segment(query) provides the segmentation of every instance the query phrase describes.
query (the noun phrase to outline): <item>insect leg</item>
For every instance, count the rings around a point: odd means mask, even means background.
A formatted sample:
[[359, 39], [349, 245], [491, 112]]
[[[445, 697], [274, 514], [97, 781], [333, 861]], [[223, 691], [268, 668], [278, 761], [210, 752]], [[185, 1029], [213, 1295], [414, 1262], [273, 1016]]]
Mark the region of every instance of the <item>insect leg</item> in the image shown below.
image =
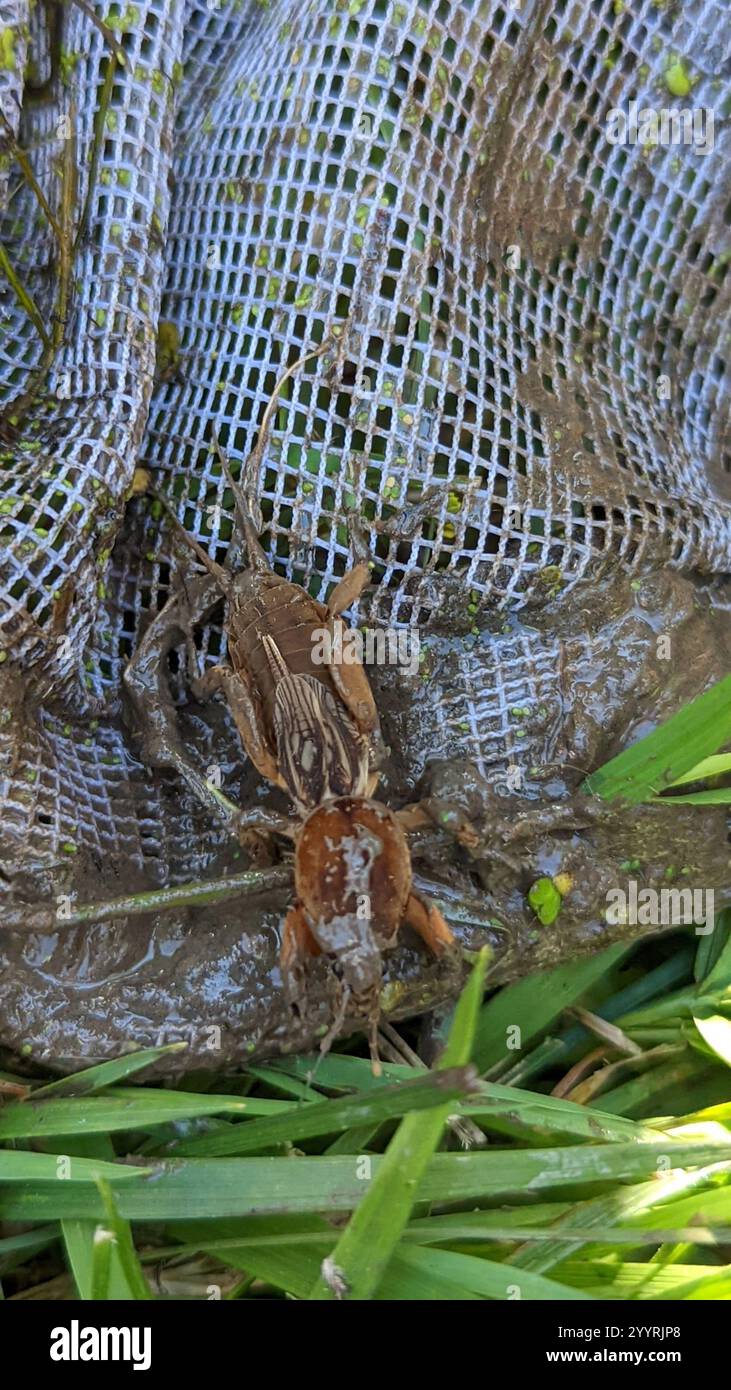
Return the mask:
[[368, 1041], [372, 1075], [379, 1078], [382, 1074], [382, 1064], [380, 1059], [378, 1043], [378, 1034], [380, 1018], [380, 1007], [378, 995], [376, 995], [369, 1012], [368, 1023]]
[[280, 953], [280, 968], [285, 991], [290, 1005], [303, 1011], [306, 995], [306, 964], [309, 957], [320, 955], [320, 948], [309, 928], [303, 908], [298, 904], [288, 911], [284, 924]]
[[321, 1040], [319, 1046], [321, 1058], [327, 1055], [345, 1022], [352, 995], [350, 988], [343, 980], [336, 982], [338, 993], [338, 1001], [335, 1008], [331, 1024], [326, 1033]]
[[124, 672], [124, 689], [142, 735], [142, 756], [144, 761], [154, 766], [172, 767], [185, 757], [178, 732], [176, 713], [167, 678], [167, 658], [171, 650], [186, 639], [192, 627], [210, 617], [221, 598], [220, 589], [213, 576], [206, 574], [191, 581], [183, 592], [174, 593], [150, 624]]
[[480, 836], [472, 823], [458, 807], [440, 802], [438, 799], [428, 798], [409, 805], [394, 813], [403, 829], [408, 832], [422, 828], [430, 824], [452, 835], [459, 845], [468, 850], [475, 850], [481, 846]]
[[151, 487], [147, 490], [162, 507], [173, 525], [176, 534], [188, 547], [208, 572], [217, 579], [220, 590], [227, 595], [230, 591], [231, 579], [227, 571], [214, 560], [185, 529], [167, 498], [157, 488]]
[[332, 617], [337, 617], [357, 600], [370, 577], [370, 569], [367, 563], [360, 561], [338, 581], [327, 602], [326, 607], [328, 615]]
[[218, 690], [223, 692], [235, 721], [244, 749], [257, 770], [265, 779], [284, 790], [288, 789], [280, 774], [276, 756], [270, 744], [257, 694], [245, 671], [234, 672], [232, 668], [224, 665], [217, 665], [209, 670], [203, 678], [195, 683], [194, 694], [204, 698]]
[[[373, 733], [379, 726], [378, 715], [373, 695], [367, 675], [359, 661], [346, 662], [336, 659], [327, 666], [337, 691], [361, 733]], [[342, 651], [342, 638], [347, 629], [340, 618], [332, 617], [329, 623], [331, 646], [335, 651]]]
[[455, 939], [453, 934], [439, 909], [433, 904], [427, 904], [413, 892], [407, 902], [403, 918], [421, 938], [434, 955], [438, 957], [455, 944]]
[[196, 578], [181, 591], [173, 595], [150, 625], [124, 673], [124, 691], [142, 736], [141, 757], [149, 765], [171, 769], [181, 776], [199, 800], [210, 808], [235, 836], [246, 835], [252, 829], [289, 833], [290, 822], [281, 817], [271, 820], [271, 814], [257, 807], [244, 812], [208, 781], [185, 750], [179, 733], [176, 713], [167, 678], [167, 656], [190, 632], [191, 628], [209, 618], [220, 599], [220, 588], [214, 576], [207, 574]]
[[403, 829], [407, 832], [435, 824], [422, 802], [415, 802], [392, 813]]

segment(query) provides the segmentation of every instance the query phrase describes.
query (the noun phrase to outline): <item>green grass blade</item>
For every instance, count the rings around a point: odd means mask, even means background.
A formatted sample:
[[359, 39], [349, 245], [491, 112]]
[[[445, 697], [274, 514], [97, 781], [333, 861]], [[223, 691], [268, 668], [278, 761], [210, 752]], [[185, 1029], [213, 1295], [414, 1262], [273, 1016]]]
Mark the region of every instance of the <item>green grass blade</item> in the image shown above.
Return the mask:
[[[560, 1278], [575, 1287], [590, 1292], [598, 1299], [636, 1300], [641, 1301], [686, 1298], [694, 1290], [704, 1287], [710, 1291], [720, 1277], [727, 1286], [728, 1274], [720, 1267], [631, 1262], [612, 1262], [591, 1261], [584, 1259], [566, 1260], [560, 1267]], [[709, 1292], [710, 1297], [719, 1296]]]
[[33, 1100], [50, 1096], [56, 1098], [68, 1096], [82, 1096], [99, 1090], [129, 1078], [157, 1061], [185, 1050], [189, 1044], [185, 1042], [178, 1042], [126, 1054], [118, 1058], [93, 1066], [33, 1089]]
[[[715, 991], [724, 992], [731, 989], [731, 937], [727, 937], [723, 942], [719, 955], [712, 965], [709, 973], [702, 981], [702, 988], [705, 993], [711, 994]], [[727, 925], [731, 926], [731, 910], [725, 909], [719, 916], [714, 924], [714, 930], [711, 935], [715, 938], [720, 923], [725, 936], [725, 929]]]
[[[577, 1230], [584, 1232], [625, 1224], [641, 1229], [645, 1226], [663, 1229], [683, 1228], [692, 1221], [696, 1206], [684, 1210], [677, 1200], [693, 1190], [707, 1186], [714, 1174], [731, 1171], [731, 1160], [727, 1158], [710, 1170], [701, 1163], [694, 1172], [678, 1171], [682, 1166], [671, 1159], [674, 1169], [661, 1175], [656, 1172], [654, 1181], [637, 1183], [633, 1186], [578, 1204], [557, 1221], [554, 1229], [555, 1239], [538, 1246], [526, 1246], [511, 1257], [511, 1264], [516, 1268], [524, 1268], [543, 1273], [550, 1271], [563, 1260], [577, 1254], [575, 1242], [569, 1238]], [[666, 1148], [664, 1163], [672, 1151]]]
[[660, 1024], [671, 1024], [686, 1019], [690, 1019], [702, 1009], [717, 1009], [719, 1000], [715, 993], [709, 990], [710, 978], [706, 978], [700, 989], [694, 985], [671, 994], [665, 998], [649, 1004], [642, 1009], [621, 1015], [617, 1021], [621, 1030], [634, 1032], [635, 1029]]
[[[383, 1158], [378, 1171], [335, 1248], [332, 1258], [350, 1298], [362, 1300], [373, 1297], [409, 1218], [420, 1182], [442, 1134], [452, 1106], [448, 1104], [436, 1109], [407, 1115], [402, 1121]], [[440, 1070], [466, 1066], [469, 1062], [487, 969], [488, 951], [483, 949], [462, 994], [456, 1009], [448, 1043], [440, 1063]], [[316, 1300], [330, 1300], [336, 1296], [331, 1285], [321, 1273], [309, 1297]]]
[[[94, 1296], [94, 1284], [98, 1285], [102, 1272], [99, 1268], [94, 1242], [97, 1225], [96, 1221], [80, 1219], [63, 1219], [60, 1224], [67, 1263], [75, 1284], [79, 1299], [91, 1301]], [[114, 1287], [113, 1273], [110, 1260], [110, 1266], [107, 1278], [107, 1286], [110, 1292], [107, 1296], [116, 1297], [124, 1297], [124, 1293]]]
[[64, 1179], [71, 1185], [95, 1183], [98, 1176], [103, 1176], [114, 1182], [127, 1183], [139, 1181], [153, 1171], [149, 1168], [136, 1168], [94, 1159], [71, 1156], [62, 1156], [51, 1153], [46, 1154], [19, 1150], [1, 1150], [0, 1155], [0, 1185], [20, 1183], [29, 1184], [40, 1192], [46, 1184], [64, 1185], [59, 1179]]
[[[60, 1228], [68, 1264], [80, 1298], [89, 1301], [95, 1298], [95, 1292], [103, 1285], [107, 1290], [105, 1297], [124, 1296], [123, 1290], [117, 1289], [111, 1249], [96, 1248], [95, 1239], [97, 1224], [93, 1220], [61, 1220]], [[86, 1139], [77, 1137], [75, 1144], [77, 1155], [87, 1158], [114, 1161], [114, 1152], [110, 1137], [104, 1136], [90, 1136]], [[52, 1150], [58, 1154], [58, 1147], [51, 1143]]]
[[286, 1113], [230, 1127], [224, 1131], [183, 1140], [171, 1150], [177, 1156], [205, 1156], [250, 1153], [296, 1140], [302, 1140], [335, 1133], [353, 1126], [376, 1125], [414, 1111], [420, 1111], [449, 1103], [451, 1110], [466, 1091], [475, 1090], [473, 1075], [465, 1068], [453, 1068], [447, 1071], [429, 1072], [396, 1086], [384, 1088], [369, 1095], [357, 1094], [320, 1103], [288, 1108]]
[[[120, 1263], [116, 1242], [96, 1241], [98, 1227], [96, 1221], [88, 1219], [63, 1219], [61, 1223], [61, 1232], [68, 1264], [80, 1298], [89, 1301], [100, 1295], [94, 1293], [103, 1285], [107, 1290], [105, 1297], [111, 1300], [127, 1300], [136, 1296], [131, 1290]], [[93, 1135], [86, 1139], [77, 1138], [74, 1143], [79, 1155], [89, 1159], [112, 1160], [115, 1154], [109, 1136]], [[129, 1223], [124, 1222], [128, 1241], [132, 1240]], [[110, 1191], [109, 1184], [104, 1183], [106, 1191]]]
[[[480, 1297], [505, 1298], [511, 1286], [518, 1286], [524, 1299], [548, 1299], [587, 1300], [591, 1297], [584, 1291], [531, 1273], [520, 1273], [519, 1284], [508, 1266], [468, 1255], [400, 1245], [391, 1257], [376, 1294], [377, 1299], [420, 1301], [468, 1300]], [[336, 1236], [326, 1231], [312, 1232], [306, 1243], [230, 1247], [223, 1250], [216, 1244], [205, 1251], [235, 1268], [250, 1272], [299, 1298], [305, 1298], [323, 1260], [332, 1254]]]
[[135, 1300], [147, 1300], [152, 1297], [135, 1249], [129, 1223], [120, 1217], [112, 1189], [104, 1179], [100, 1178], [97, 1184], [105, 1212], [104, 1227], [97, 1227], [96, 1246], [99, 1230], [107, 1230], [111, 1235], [113, 1251], [117, 1259], [127, 1292], [126, 1297]]
[[[637, 1010], [647, 1001], [659, 996], [663, 997], [678, 984], [688, 978], [693, 958], [692, 948], [679, 946], [671, 958], [618, 991], [593, 1010], [602, 1018], [613, 1022], [631, 1009]], [[591, 1039], [587, 1029], [577, 1024], [565, 1029], [556, 1038], [547, 1038], [523, 1058], [518, 1055], [518, 1060], [501, 1078], [503, 1083], [522, 1088], [533, 1077], [563, 1064], [572, 1051]]]
[[[240, 1270], [250, 1273], [300, 1299], [306, 1299], [324, 1259], [331, 1255], [337, 1237], [330, 1227], [312, 1234], [305, 1240], [277, 1246], [243, 1245], [222, 1251], [215, 1245], [210, 1248], [211, 1255]], [[376, 1295], [377, 1299], [407, 1301], [471, 1301], [480, 1297], [437, 1277], [428, 1268], [414, 1269], [402, 1261], [400, 1248], [395, 1253], [388, 1265]]]
[[684, 1090], [688, 1088], [692, 1090], [701, 1078], [705, 1070], [703, 1060], [687, 1052], [602, 1094], [601, 1103], [606, 1113], [627, 1115], [644, 1110], [647, 1117], [665, 1113], [668, 1108], [662, 1098], [671, 1088], [680, 1084]]
[[457, 1113], [467, 1116], [492, 1131], [528, 1142], [553, 1138], [615, 1142], [657, 1139], [657, 1132], [635, 1121], [570, 1101], [526, 1091], [494, 1083], [484, 1083], [486, 1094], [479, 1099], [459, 1105]]
[[[241, 1247], [313, 1245], [322, 1242], [324, 1237], [338, 1238], [332, 1227], [320, 1217], [284, 1215], [215, 1221], [172, 1223], [167, 1230], [182, 1243], [165, 1252], [172, 1255], [193, 1255], [205, 1248], [213, 1256], [224, 1256], [227, 1251]], [[451, 1241], [474, 1241], [514, 1240], [531, 1238], [521, 1233], [527, 1228], [532, 1233], [551, 1223], [571, 1209], [568, 1203], [543, 1203], [524, 1208], [502, 1208], [497, 1211], [460, 1212], [453, 1215], [418, 1218], [408, 1224], [403, 1233], [403, 1240], [422, 1245], [436, 1244]], [[159, 1250], [154, 1257], [158, 1261], [161, 1257]]]
[[285, 1094], [298, 1100], [309, 1102], [317, 1101], [317, 1094], [312, 1088], [292, 1077], [270, 1066], [261, 1066], [249, 1065], [246, 1070], [246, 1074], [267, 1085], [272, 1089], [279, 1090]]
[[731, 787], [720, 787], [722, 788], [709, 789], [687, 794], [645, 798], [657, 804], [670, 805], [723, 805], [731, 803]]
[[504, 988], [482, 1008], [476, 1031], [473, 1059], [481, 1073], [518, 1054], [512, 1050], [518, 1038], [522, 1050], [528, 1041], [548, 1027], [564, 1010], [572, 1005], [631, 949], [627, 944], [620, 944], [587, 959], [536, 975]]
[[[277, 1213], [331, 1213], [353, 1211], [363, 1199], [364, 1181], [352, 1156], [195, 1159], [156, 1164], [154, 1172], [123, 1165], [107, 1165], [102, 1174], [117, 1185], [116, 1199], [120, 1215], [132, 1221], [182, 1221], [191, 1217], [218, 1218]], [[409, 1201], [451, 1203], [488, 1199], [507, 1201], [522, 1197], [526, 1190], [544, 1200], [566, 1200], [567, 1190], [581, 1197], [596, 1184], [635, 1182], [651, 1177], [668, 1161], [674, 1169], [699, 1167], [724, 1160], [731, 1150], [728, 1140], [706, 1140], [588, 1145], [526, 1150], [506, 1149], [480, 1153], [439, 1153], [431, 1157], [416, 1194], [409, 1193]], [[0, 1162], [8, 1157], [28, 1164], [25, 1182], [17, 1171], [15, 1181], [0, 1189], [0, 1218], [15, 1221], [47, 1221], [70, 1217], [104, 1218], [93, 1177], [105, 1165], [72, 1159], [72, 1173], [85, 1163], [84, 1181], [57, 1181], [51, 1155], [0, 1153]], [[373, 1187], [386, 1162], [388, 1154], [369, 1156]], [[435, 1120], [436, 1111], [418, 1115], [422, 1122]], [[39, 1181], [36, 1165], [48, 1164]]]
[[[684, 1115], [649, 1121], [650, 1126], [665, 1129], [673, 1134], [682, 1137], [694, 1137], [688, 1132], [691, 1125], [696, 1130], [695, 1137], [702, 1137], [713, 1132], [712, 1126], [721, 1125], [731, 1130], [731, 1101], [725, 1101], [714, 1105], [697, 1109]], [[703, 1126], [704, 1133], [699, 1133]], [[731, 1142], [731, 1131], [728, 1140]]]
[[7, 1274], [20, 1264], [59, 1241], [59, 1226], [54, 1223], [18, 1234], [0, 1238], [0, 1276]]
[[696, 781], [705, 780], [713, 776], [717, 776], [731, 772], [731, 754], [727, 753], [712, 756], [707, 758], [674, 781], [673, 787], [684, 785]]
[[731, 1266], [727, 1265], [725, 1267], [713, 1269], [708, 1267], [693, 1272], [694, 1266], [686, 1266], [687, 1280], [673, 1290], [660, 1292], [655, 1295], [657, 1301], [673, 1300], [696, 1301], [731, 1301]]
[[368, 1125], [346, 1130], [335, 1139], [326, 1149], [327, 1154], [362, 1154], [369, 1149], [378, 1131], [378, 1127]]
[[[716, 970], [722, 960], [731, 940], [731, 912], [726, 908], [715, 917], [712, 932], [699, 937], [694, 966], [694, 978], [697, 984], [703, 983], [704, 988], [708, 988], [708, 981], [712, 975], [716, 975]], [[731, 978], [731, 952], [730, 950], [722, 967], [727, 979]]]
[[731, 1021], [720, 1015], [715, 1015], [710, 1017], [694, 1018], [695, 1026], [704, 1041], [717, 1057], [728, 1066], [731, 1066]]
[[75, 1099], [29, 1100], [7, 1104], [0, 1112], [0, 1140], [97, 1134], [138, 1129], [219, 1114], [279, 1116], [294, 1109], [292, 1102], [215, 1095], [120, 1087], [101, 1095]]
[[585, 783], [586, 791], [608, 800], [620, 797], [630, 803], [638, 803], [655, 797], [731, 740], [731, 676], [727, 676], [682, 709], [650, 734], [625, 750], [590, 776]]
[[[309, 1054], [272, 1060], [269, 1065], [271, 1070], [307, 1082], [318, 1091], [329, 1091], [337, 1093], [378, 1090], [393, 1082], [413, 1079], [413, 1069], [410, 1065], [382, 1062], [382, 1076], [374, 1076], [370, 1062], [366, 1058], [342, 1054], [330, 1053], [324, 1057]], [[311, 1089], [310, 1094], [317, 1098], [315, 1089]]]
[[100, 1224], [95, 1227], [92, 1242], [91, 1276], [89, 1297], [91, 1301], [95, 1302], [107, 1300], [110, 1296], [111, 1273], [113, 1244], [114, 1239], [112, 1231], [106, 1226]]
[[[628, 1216], [626, 1222], [628, 1226], [654, 1230], [671, 1228], [678, 1229], [694, 1226], [711, 1228], [731, 1225], [731, 1163], [714, 1167], [710, 1174], [698, 1174], [694, 1182], [689, 1174], [685, 1183], [665, 1199], [661, 1196], [660, 1203], [650, 1203], [642, 1212]], [[727, 1185], [723, 1187], [710, 1187], [709, 1182], [724, 1179]]]
[[518, 1298], [529, 1301], [562, 1299], [591, 1301], [591, 1296], [580, 1289], [574, 1288], [528, 1271], [517, 1272], [509, 1266], [468, 1254], [403, 1245], [399, 1250], [399, 1261], [418, 1270], [424, 1269], [461, 1289], [492, 1299]]

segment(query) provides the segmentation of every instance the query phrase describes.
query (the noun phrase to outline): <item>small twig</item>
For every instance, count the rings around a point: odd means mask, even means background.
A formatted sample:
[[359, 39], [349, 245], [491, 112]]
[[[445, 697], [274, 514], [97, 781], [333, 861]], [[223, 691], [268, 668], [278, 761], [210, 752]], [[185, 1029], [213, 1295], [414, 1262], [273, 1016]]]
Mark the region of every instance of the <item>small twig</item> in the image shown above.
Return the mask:
[[379, 1022], [378, 1050], [380, 1055], [385, 1061], [401, 1066], [405, 1065], [405, 1059], [398, 1049], [389, 1041], [384, 1032], [384, 1023], [382, 1019]]
[[626, 1076], [639, 1070], [649, 1070], [658, 1061], [682, 1056], [687, 1050], [686, 1045], [659, 1044], [658, 1046], [641, 1053], [640, 1057], [633, 1057], [624, 1056], [611, 1062], [606, 1056], [605, 1064], [564, 1094], [566, 1098], [581, 1106], [592, 1103], [595, 1097]]
[[565, 1098], [572, 1089], [600, 1062], [605, 1062], [610, 1048], [605, 1045], [588, 1053], [575, 1064], [554, 1087], [550, 1094], [557, 1098]]
[[64, 142], [61, 182], [59, 262], [54, 326], [53, 331], [53, 348], [57, 352], [64, 340], [68, 309], [74, 246], [73, 227], [77, 193], [77, 164], [76, 107], [72, 100], [69, 110], [71, 134]]
[[384, 1038], [398, 1054], [398, 1063], [415, 1067], [421, 1070], [426, 1069], [426, 1065], [420, 1057], [410, 1047], [393, 1026], [383, 1018], [378, 1025]]
[[[428, 1071], [425, 1063], [387, 1020], [380, 1019], [379, 1029], [383, 1039], [384, 1056], [389, 1052], [393, 1053], [392, 1061], [409, 1065], [420, 1071]], [[473, 1146], [481, 1146], [485, 1144], [485, 1136], [476, 1124], [465, 1116], [453, 1115], [448, 1117], [447, 1125], [463, 1147], [467, 1149]]]
[[628, 1037], [620, 1028], [586, 1009], [576, 1006], [565, 1012], [575, 1018], [589, 1031], [607, 1043], [613, 1048], [622, 1053], [629, 1056], [640, 1056], [644, 1050]]
[[262, 870], [249, 870], [212, 880], [198, 880], [164, 889], [146, 890], [139, 893], [83, 905], [60, 917], [57, 906], [42, 903], [30, 904], [13, 914], [17, 920], [4, 919], [0, 926], [6, 929], [34, 931], [73, 927], [104, 922], [119, 917], [137, 916], [181, 907], [210, 905], [242, 896], [247, 896], [291, 886], [292, 876], [290, 868], [281, 867]]

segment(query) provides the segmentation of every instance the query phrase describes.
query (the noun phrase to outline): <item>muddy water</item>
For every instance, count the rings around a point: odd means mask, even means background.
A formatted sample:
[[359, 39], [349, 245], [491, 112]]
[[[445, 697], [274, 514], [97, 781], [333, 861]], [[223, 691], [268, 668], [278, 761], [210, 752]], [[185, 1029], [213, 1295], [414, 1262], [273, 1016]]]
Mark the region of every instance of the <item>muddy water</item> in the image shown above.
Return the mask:
[[[603, 810], [576, 790], [584, 774], [728, 670], [729, 625], [723, 590], [712, 595], [677, 576], [662, 573], [634, 583], [618, 579], [580, 598], [566, 597], [485, 629], [480, 637], [460, 635], [457, 608], [430, 641], [418, 677], [375, 672], [390, 758], [384, 773], [383, 794], [395, 806], [420, 791], [443, 829], [421, 832], [412, 839], [417, 886], [440, 903], [464, 946], [492, 945], [496, 984], [656, 931], [656, 927], [606, 921], [608, 895], [619, 885], [715, 890], [718, 908], [731, 881], [724, 809], [659, 806]], [[253, 1058], [315, 1046], [333, 1018], [333, 976], [322, 960], [312, 967], [312, 1010], [305, 1023], [286, 1007], [277, 963], [281, 924], [290, 894], [284, 889], [206, 908], [180, 909], [71, 929], [0, 932], [0, 1043], [7, 1058], [64, 1070], [165, 1041], [185, 1041], [188, 1046], [167, 1069], [230, 1068]], [[134, 743], [118, 716], [103, 721], [90, 745], [119, 749], [113, 775], [105, 769], [94, 795], [106, 795], [106, 814], [79, 823], [74, 854], [62, 862], [45, 854], [41, 818], [52, 815], [60, 773], [50, 777], [50, 750], [60, 746], [57, 725], [14, 700], [13, 680], [5, 678], [4, 698], [13, 711], [14, 743], [42, 762], [45, 793], [38, 799], [10, 796], [3, 824], [4, 921], [29, 920], [30, 906], [67, 892], [77, 904], [193, 877], [213, 877], [242, 868], [238, 852], [169, 775], [152, 776], [134, 757]], [[460, 968], [434, 963], [407, 929], [387, 964], [384, 1012], [396, 1018], [430, 1010], [456, 993]], [[230, 787], [245, 803], [258, 796], [274, 805], [245, 765], [221, 706], [180, 710], [185, 737], [227, 766]], [[559, 875], [570, 885], [555, 923], [542, 927], [525, 898], [536, 878]], [[478, 832], [471, 850], [460, 849], [451, 833], [467, 817]], [[83, 725], [67, 735], [77, 758], [84, 753]], [[500, 688], [497, 672], [513, 670], [511, 689]]]

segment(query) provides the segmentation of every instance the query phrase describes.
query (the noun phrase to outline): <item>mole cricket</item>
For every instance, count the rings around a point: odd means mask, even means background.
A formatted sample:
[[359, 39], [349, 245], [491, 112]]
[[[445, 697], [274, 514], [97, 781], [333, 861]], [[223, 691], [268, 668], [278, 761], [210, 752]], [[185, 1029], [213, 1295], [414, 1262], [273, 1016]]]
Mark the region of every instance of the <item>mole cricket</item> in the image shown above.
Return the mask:
[[[369, 566], [361, 560], [338, 582], [325, 605], [274, 572], [259, 540], [249, 496], [266, 443], [273, 410], [282, 386], [307, 359], [326, 350], [327, 342], [291, 365], [280, 379], [265, 412], [256, 445], [235, 483], [227, 458], [214, 438], [224, 475], [231, 489], [249, 566], [234, 573], [232, 545], [222, 567], [183, 529], [166, 499], [155, 493], [206, 571], [171, 598], [150, 625], [124, 674], [126, 690], [142, 730], [144, 761], [174, 768], [241, 840], [253, 832], [281, 833], [294, 841], [295, 901], [284, 922], [280, 961], [284, 986], [294, 1008], [307, 1009], [307, 959], [322, 953], [334, 960], [342, 995], [328, 1039], [336, 1032], [350, 1008], [367, 1019], [373, 1068], [378, 1068], [377, 1035], [383, 952], [396, 944], [401, 923], [408, 923], [437, 957], [454, 948], [454, 937], [440, 910], [413, 892], [411, 860], [405, 829], [429, 821], [415, 806], [394, 812], [372, 798], [378, 779], [371, 754], [381, 735], [371, 686], [359, 661], [329, 663], [312, 659], [324, 627], [336, 652], [347, 630], [340, 615], [359, 597], [369, 577]], [[290, 795], [296, 815], [290, 819], [259, 807], [239, 809], [206, 780], [181, 742], [165, 669], [168, 653], [183, 640], [193, 667], [197, 671], [192, 629], [211, 615], [222, 594], [226, 602], [225, 626], [229, 660], [190, 682], [196, 698], [224, 693], [245, 750], [261, 776]]]

